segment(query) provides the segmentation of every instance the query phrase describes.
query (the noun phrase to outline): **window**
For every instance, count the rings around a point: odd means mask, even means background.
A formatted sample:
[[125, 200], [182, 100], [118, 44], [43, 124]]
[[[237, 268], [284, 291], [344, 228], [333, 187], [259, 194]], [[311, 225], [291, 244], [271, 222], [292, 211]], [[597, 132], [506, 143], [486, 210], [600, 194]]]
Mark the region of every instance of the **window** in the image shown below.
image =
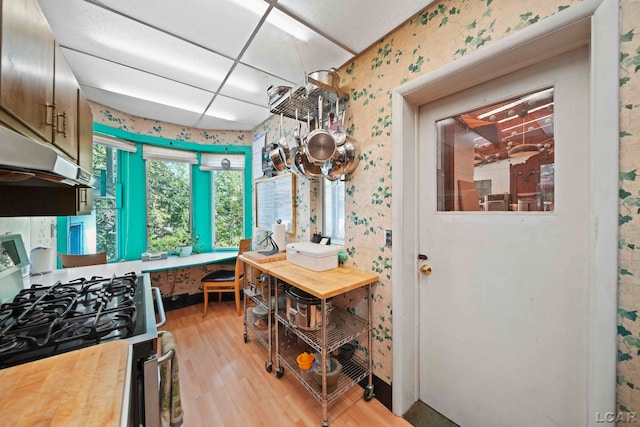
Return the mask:
[[219, 249], [236, 248], [241, 237], [251, 236], [252, 191], [250, 167], [251, 147], [238, 145], [221, 147], [140, 135], [94, 123], [94, 173], [95, 181], [93, 195], [94, 209], [92, 215], [59, 217], [57, 224], [58, 230], [57, 249], [64, 253], [84, 253], [107, 252], [109, 261], [139, 259], [143, 252], [169, 251], [173, 253], [180, 242], [194, 236], [199, 237], [197, 250], [206, 252]]
[[119, 173], [119, 162], [122, 152], [136, 152], [135, 145], [126, 142], [94, 135], [93, 154], [93, 171], [95, 182], [92, 193], [93, 199], [93, 207], [91, 215], [67, 217], [61, 222], [66, 238], [66, 245], [58, 249], [70, 254], [86, 254], [106, 251], [109, 262], [119, 258], [119, 203], [117, 198]]
[[438, 211], [536, 211], [552, 212], [554, 208], [555, 145], [554, 130], [554, 88], [533, 92], [440, 120], [436, 123], [437, 135], [438, 164], [437, 179]]
[[345, 236], [345, 185], [344, 181], [336, 181], [330, 182], [327, 180], [323, 180], [323, 236], [330, 237], [332, 243], [343, 244]]
[[186, 163], [160, 160], [147, 160], [146, 166], [147, 190], [147, 248], [148, 252], [169, 251], [174, 250], [176, 246], [180, 246], [181, 241], [189, 238], [191, 233], [190, 220], [191, 216], [190, 179], [190, 165]]
[[[116, 193], [117, 173], [117, 149], [111, 146], [93, 143], [93, 170], [96, 181], [93, 192], [93, 209], [92, 213], [95, 217], [95, 251], [90, 252], [107, 252], [107, 260], [115, 260], [118, 256], [118, 243], [117, 239], [118, 233], [118, 217]], [[72, 244], [70, 253], [74, 253]]]
[[222, 170], [212, 172], [213, 201], [212, 199], [214, 233], [213, 240], [215, 247], [233, 247], [238, 246], [243, 233], [243, 202], [244, 198], [243, 179], [243, 172]]
[[200, 170], [211, 171], [212, 201], [211, 205], [212, 211], [212, 238], [213, 246], [217, 248], [237, 247], [243, 236], [244, 224], [244, 173], [245, 159], [243, 154], [202, 154]]

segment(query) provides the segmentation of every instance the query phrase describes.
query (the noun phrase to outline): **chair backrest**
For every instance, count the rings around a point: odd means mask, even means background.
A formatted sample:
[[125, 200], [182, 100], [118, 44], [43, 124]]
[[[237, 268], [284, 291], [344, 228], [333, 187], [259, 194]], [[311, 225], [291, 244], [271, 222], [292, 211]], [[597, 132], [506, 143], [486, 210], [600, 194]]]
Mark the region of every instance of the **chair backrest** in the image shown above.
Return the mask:
[[236, 280], [242, 277], [243, 268], [242, 264], [243, 264], [239, 257], [243, 253], [250, 250], [252, 242], [252, 238], [245, 239], [241, 239], [239, 246], [238, 252], [238, 256], [236, 259], [235, 273]]
[[85, 266], [103, 264], [107, 264], [107, 257], [106, 252], [101, 252], [93, 254], [74, 255], [58, 253], [58, 257], [59, 257], [63, 268], [67, 268]]

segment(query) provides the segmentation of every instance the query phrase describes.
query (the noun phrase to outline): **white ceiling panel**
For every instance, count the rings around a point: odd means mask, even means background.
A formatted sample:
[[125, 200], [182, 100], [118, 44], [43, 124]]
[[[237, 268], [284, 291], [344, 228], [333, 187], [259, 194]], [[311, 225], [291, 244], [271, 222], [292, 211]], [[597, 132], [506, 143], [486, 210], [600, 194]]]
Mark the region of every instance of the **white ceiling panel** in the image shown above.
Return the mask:
[[256, 128], [255, 126], [246, 124], [239, 123], [222, 119], [215, 117], [204, 115], [200, 120], [195, 127], [202, 129], [238, 131], [250, 131]]
[[169, 105], [156, 103], [86, 86], [81, 86], [83, 92], [88, 99], [92, 101], [124, 112], [132, 115], [189, 127], [193, 126], [200, 119], [200, 114], [195, 112], [173, 107]]
[[270, 114], [269, 109], [265, 107], [261, 107], [222, 96], [217, 96], [206, 113], [207, 116], [211, 116], [249, 125], [252, 123], [260, 123], [268, 118]]
[[361, 52], [397, 27], [409, 18], [428, 6], [434, 0], [404, 0], [400, 1], [378, 0], [350, 1], [336, 0], [279, 0], [277, 4], [289, 13], [299, 17], [304, 21], [312, 25], [323, 33], [339, 42], [354, 52]]
[[244, 63], [256, 67], [294, 82], [303, 82], [306, 73], [321, 69], [340, 66], [351, 58], [352, 54], [331, 42], [314, 31], [304, 26], [278, 10], [272, 10], [269, 20], [261, 28], [242, 59]]
[[295, 86], [295, 82], [291, 82], [268, 74], [257, 69], [246, 66], [242, 64], [238, 64], [231, 75], [229, 79], [219, 93], [232, 98], [240, 99], [252, 103], [266, 107], [268, 99], [267, 92], [267, 88], [272, 85], [275, 87], [282, 86]]
[[66, 50], [64, 54], [71, 67], [78, 70], [77, 77], [81, 84], [103, 90], [161, 104], [171, 105], [178, 108], [196, 112], [202, 112], [213, 96], [212, 92], [205, 91], [187, 85], [130, 68], [73, 51]]
[[[132, 20], [110, 12], [81, 0], [56, 0], [55, 5], [51, 2], [44, 2], [50, 9], [44, 9], [47, 17], [57, 23], [54, 29], [58, 42], [66, 47], [138, 69], [164, 76], [168, 78], [188, 83], [207, 90], [216, 91], [233, 64], [232, 60], [193, 45]], [[76, 13], [66, 13], [67, 9]]]
[[39, 0], [56, 38], [87, 97], [93, 101], [134, 115], [181, 125], [224, 130], [253, 130], [270, 115], [266, 91], [269, 86], [297, 86], [303, 83], [307, 72], [341, 66], [432, 2], [427, 0], [405, 0], [398, 2], [375, 0], [356, 0], [345, 2], [338, 0], [129, 0]]
[[211, 49], [232, 58], [236, 58], [244, 47], [268, 6], [263, 0], [157, 0], [139, 0], [133, 1], [111, 0], [94, 1], [112, 9], [154, 26], [165, 30], [182, 38]]

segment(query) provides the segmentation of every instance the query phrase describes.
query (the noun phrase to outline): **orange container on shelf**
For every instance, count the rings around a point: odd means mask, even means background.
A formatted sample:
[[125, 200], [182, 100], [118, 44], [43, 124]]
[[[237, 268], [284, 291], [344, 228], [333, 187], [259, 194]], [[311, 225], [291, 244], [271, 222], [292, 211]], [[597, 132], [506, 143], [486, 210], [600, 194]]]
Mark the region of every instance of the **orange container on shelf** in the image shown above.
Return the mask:
[[315, 358], [314, 354], [310, 354], [306, 352], [304, 352], [298, 355], [296, 360], [301, 370], [307, 370], [311, 369], [313, 362]]

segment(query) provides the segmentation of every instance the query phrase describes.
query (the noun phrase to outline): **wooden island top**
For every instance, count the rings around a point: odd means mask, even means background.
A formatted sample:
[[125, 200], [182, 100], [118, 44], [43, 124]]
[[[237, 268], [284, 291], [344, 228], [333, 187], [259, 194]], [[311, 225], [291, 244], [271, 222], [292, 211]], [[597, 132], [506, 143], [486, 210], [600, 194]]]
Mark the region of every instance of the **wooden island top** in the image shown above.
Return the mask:
[[263, 260], [252, 254], [244, 254], [239, 258], [246, 263], [266, 273], [321, 299], [330, 298], [378, 281], [378, 275], [343, 266], [320, 272], [307, 269], [286, 261], [286, 257], [279, 254], [276, 260], [266, 258]]
[[125, 340], [116, 340], [0, 370], [0, 418], [5, 426], [38, 426], [61, 427], [120, 426], [123, 411], [128, 411], [128, 402], [125, 402], [125, 388], [128, 383], [127, 378], [130, 374], [129, 363], [129, 343]]

